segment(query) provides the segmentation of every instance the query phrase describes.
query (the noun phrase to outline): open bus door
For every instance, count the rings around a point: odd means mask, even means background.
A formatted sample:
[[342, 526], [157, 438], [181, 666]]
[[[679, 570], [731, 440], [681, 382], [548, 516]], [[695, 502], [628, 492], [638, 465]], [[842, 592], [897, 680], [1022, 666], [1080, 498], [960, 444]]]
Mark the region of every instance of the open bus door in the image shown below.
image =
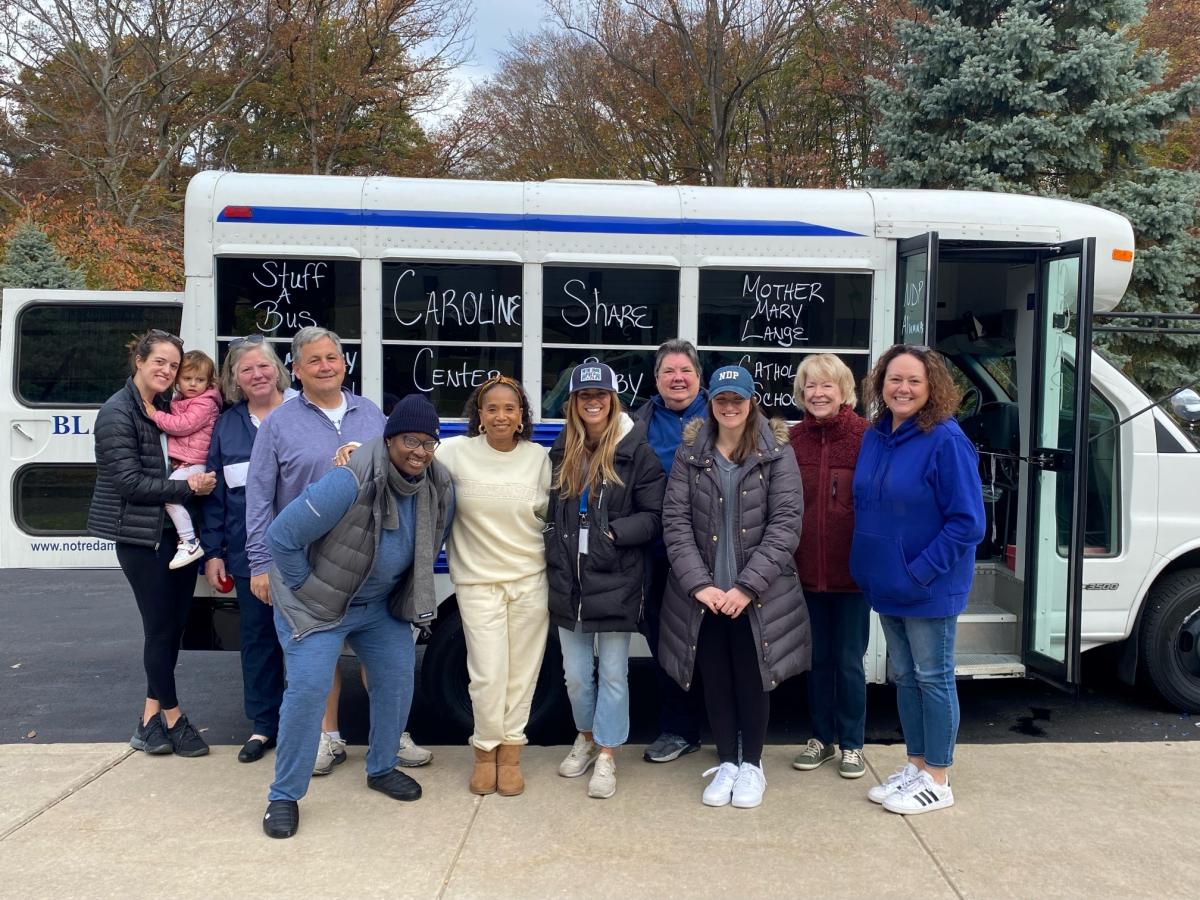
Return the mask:
[[1089, 238], [1039, 249], [1036, 269], [1035, 326], [1031, 419], [1033, 426], [1028, 466], [1030, 497], [1027, 522], [1023, 656], [1026, 671], [1067, 689], [1079, 682], [1084, 545], [1086, 516], [1092, 308], [1095, 265], [1095, 239]]
[[896, 343], [933, 346], [936, 340], [937, 280], [939, 245], [938, 232], [930, 232], [898, 241], [897, 246], [898, 269], [897, 278], [897, 322]]
[[99, 406], [121, 387], [129, 375], [127, 344], [133, 335], [155, 328], [179, 333], [183, 293], [11, 289], [4, 291], [0, 362], [7, 374], [0, 382], [0, 454], [5, 462], [5, 477], [0, 480], [0, 555], [3, 567], [56, 568], [96, 568], [116, 566], [113, 543], [86, 536], [86, 522], [96, 475], [93, 430]]

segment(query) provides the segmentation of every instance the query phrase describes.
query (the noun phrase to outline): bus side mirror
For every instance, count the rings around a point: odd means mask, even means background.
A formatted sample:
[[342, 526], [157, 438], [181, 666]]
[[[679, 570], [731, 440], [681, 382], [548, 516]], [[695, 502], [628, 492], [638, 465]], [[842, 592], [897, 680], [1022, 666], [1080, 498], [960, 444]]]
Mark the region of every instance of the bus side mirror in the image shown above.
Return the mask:
[[1200, 422], [1200, 397], [1195, 390], [1186, 389], [1178, 392], [1171, 397], [1170, 401], [1173, 413], [1181, 420], [1191, 423]]

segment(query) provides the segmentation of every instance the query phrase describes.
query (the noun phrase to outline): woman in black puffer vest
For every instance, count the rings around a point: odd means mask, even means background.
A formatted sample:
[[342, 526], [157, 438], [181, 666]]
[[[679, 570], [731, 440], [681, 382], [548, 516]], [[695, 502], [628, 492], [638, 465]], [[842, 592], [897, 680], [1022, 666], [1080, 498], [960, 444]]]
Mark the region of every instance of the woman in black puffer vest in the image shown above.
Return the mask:
[[152, 330], [130, 344], [131, 379], [100, 408], [94, 430], [98, 477], [88, 517], [89, 534], [116, 542], [117, 559], [134, 593], [145, 631], [143, 661], [148, 679], [144, 710], [129, 744], [150, 754], [205, 755], [209, 748], [179, 709], [174, 673], [196, 579], [195, 563], [172, 571], [169, 567], [178, 538], [165, 514], [164, 503], [182, 503], [194, 496], [209, 494], [216, 484], [213, 473], [196, 474], [183, 481], [171, 481], [164, 437], [146, 411], [147, 403], [168, 412], [167, 397], [174, 384], [182, 356], [182, 341], [167, 332]]
[[[588, 787], [589, 796], [604, 799], [616, 793], [614, 750], [627, 740], [629, 727], [628, 660], [631, 634], [639, 628], [647, 574], [646, 553], [660, 533], [665, 476], [657, 457], [646, 441], [646, 423], [636, 424], [621, 411], [613, 370], [600, 362], [579, 365], [572, 374], [564, 428], [549, 454], [554, 470], [545, 537], [551, 623], [558, 626], [566, 683], [579, 736], [558, 770], [563, 777], [577, 777], [596, 765]], [[598, 649], [599, 673], [594, 672], [593, 645]]]

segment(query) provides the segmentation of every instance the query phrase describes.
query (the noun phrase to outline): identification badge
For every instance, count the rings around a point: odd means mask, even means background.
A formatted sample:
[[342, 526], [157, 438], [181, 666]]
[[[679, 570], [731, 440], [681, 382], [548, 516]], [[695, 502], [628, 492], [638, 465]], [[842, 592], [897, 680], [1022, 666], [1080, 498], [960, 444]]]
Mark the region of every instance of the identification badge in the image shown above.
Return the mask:
[[578, 552], [581, 554], [588, 554], [588, 539], [589, 529], [586, 527], [582, 527], [579, 532], [578, 547]]

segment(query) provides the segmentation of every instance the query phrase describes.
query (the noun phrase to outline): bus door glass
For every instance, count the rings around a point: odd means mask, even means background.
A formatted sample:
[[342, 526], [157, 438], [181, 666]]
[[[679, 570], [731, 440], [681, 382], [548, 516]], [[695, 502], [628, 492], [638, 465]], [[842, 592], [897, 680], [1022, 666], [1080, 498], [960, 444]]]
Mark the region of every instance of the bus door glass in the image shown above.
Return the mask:
[[0, 401], [6, 421], [0, 425], [0, 449], [8, 469], [0, 487], [0, 561], [4, 567], [55, 568], [90, 568], [116, 565], [113, 543], [87, 536], [86, 522], [96, 475], [93, 431], [98, 408], [123, 386], [130, 374], [127, 345], [133, 335], [155, 328], [179, 334], [183, 294], [176, 293], [8, 290], [4, 294], [2, 359], [10, 374], [0, 389]]
[[1086, 523], [1091, 326], [1094, 285], [1095, 239], [1089, 238], [1038, 251], [1032, 418], [1033, 426], [1029, 466], [1030, 501], [1028, 505], [1024, 629], [1024, 661], [1028, 672], [1063, 686], [1078, 683], [1084, 542]]
[[939, 244], [937, 231], [897, 241], [898, 263], [896, 310], [896, 343], [932, 346], [936, 340], [937, 277]]

